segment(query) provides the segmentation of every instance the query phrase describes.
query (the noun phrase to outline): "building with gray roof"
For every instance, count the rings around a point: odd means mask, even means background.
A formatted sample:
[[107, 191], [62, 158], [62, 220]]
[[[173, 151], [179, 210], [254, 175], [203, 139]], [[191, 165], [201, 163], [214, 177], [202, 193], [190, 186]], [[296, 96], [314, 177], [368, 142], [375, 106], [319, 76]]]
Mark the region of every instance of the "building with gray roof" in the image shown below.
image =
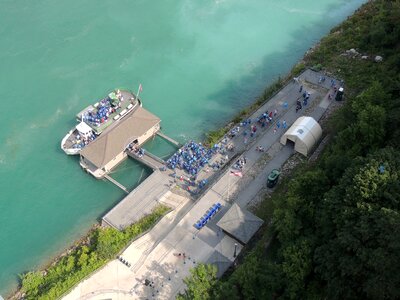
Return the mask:
[[233, 204], [232, 206], [218, 222], [217, 225], [225, 232], [243, 244], [246, 244], [262, 225], [264, 221], [253, 214], [247, 210], [242, 208], [238, 204]]

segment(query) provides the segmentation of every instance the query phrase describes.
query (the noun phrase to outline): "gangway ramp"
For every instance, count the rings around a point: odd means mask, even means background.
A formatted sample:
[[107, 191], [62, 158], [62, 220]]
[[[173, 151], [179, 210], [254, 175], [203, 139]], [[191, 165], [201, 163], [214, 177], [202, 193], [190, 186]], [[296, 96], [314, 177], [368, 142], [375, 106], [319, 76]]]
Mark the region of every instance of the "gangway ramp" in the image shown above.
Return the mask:
[[143, 153], [145, 154], [141, 156], [139, 156], [133, 152], [129, 151], [127, 151], [127, 153], [129, 156], [142, 163], [154, 170], [158, 170], [161, 168], [165, 167], [163, 160], [147, 152]]

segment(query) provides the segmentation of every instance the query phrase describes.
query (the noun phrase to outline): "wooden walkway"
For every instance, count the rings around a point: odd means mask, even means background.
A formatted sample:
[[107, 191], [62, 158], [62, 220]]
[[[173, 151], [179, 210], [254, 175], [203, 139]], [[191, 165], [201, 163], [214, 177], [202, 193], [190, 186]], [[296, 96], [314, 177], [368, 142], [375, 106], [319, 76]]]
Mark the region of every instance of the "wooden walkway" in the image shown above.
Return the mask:
[[160, 131], [158, 131], [157, 134], [158, 135], [171, 143], [178, 147], [179, 147], [183, 146], [178, 142], [164, 134]]
[[130, 193], [128, 189], [124, 186], [108, 175], [106, 174], [105, 173], [104, 178], [105, 178], [110, 181], [110, 182], [114, 184], [128, 194]]

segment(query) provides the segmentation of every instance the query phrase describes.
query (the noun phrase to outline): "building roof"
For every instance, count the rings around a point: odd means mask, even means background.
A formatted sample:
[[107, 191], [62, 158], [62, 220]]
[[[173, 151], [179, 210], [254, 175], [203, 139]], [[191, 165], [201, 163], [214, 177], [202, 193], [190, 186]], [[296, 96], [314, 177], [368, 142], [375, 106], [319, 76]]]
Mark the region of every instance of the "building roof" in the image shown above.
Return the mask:
[[228, 233], [239, 241], [245, 244], [247, 243], [259, 228], [260, 228], [264, 221], [256, 216], [250, 212], [242, 208], [238, 204], [233, 204], [232, 206], [218, 222], [217, 225], [226, 232]]
[[218, 251], [215, 250], [208, 259], [206, 263], [207, 264], [212, 264], [216, 266], [217, 268], [217, 278], [220, 278], [230, 266], [232, 263], [232, 261], [228, 259], [228, 258]]
[[83, 149], [80, 154], [92, 163], [99, 168], [103, 167], [120, 153], [125, 150], [128, 145], [133, 141], [143, 135], [161, 121], [158, 117], [141, 107], [138, 107], [135, 111], [125, 117], [117, 123], [114, 127], [100, 135], [97, 139], [92, 142]]
[[316, 143], [322, 136], [322, 130], [320, 125], [311, 117], [306, 117], [304, 116], [297, 119], [291, 127], [281, 136], [280, 142], [285, 146], [288, 139], [295, 143], [295, 150], [305, 156], [307, 156]]

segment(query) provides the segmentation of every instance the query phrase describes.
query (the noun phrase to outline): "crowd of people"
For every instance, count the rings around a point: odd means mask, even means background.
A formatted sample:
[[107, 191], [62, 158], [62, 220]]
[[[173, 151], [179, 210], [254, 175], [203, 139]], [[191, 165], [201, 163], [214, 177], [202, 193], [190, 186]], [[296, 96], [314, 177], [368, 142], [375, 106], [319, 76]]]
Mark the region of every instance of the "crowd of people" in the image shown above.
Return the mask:
[[239, 132], [240, 131], [240, 127], [238, 126], [236, 127], [234, 127], [229, 133], [229, 137], [232, 138], [236, 136]]
[[245, 156], [241, 157], [241, 158], [237, 160], [233, 166], [234, 169], [238, 170], [242, 170], [244, 166], [247, 162], [247, 158]]
[[194, 175], [198, 174], [201, 169], [202, 168], [207, 165], [209, 161], [216, 152], [203, 146], [201, 143], [197, 143], [193, 141], [186, 144], [174, 154], [167, 160], [167, 165], [171, 170], [176, 168], [184, 170], [189, 174]]
[[83, 148], [96, 138], [97, 136], [92, 132], [88, 137], [82, 136], [78, 134], [76, 136], [75, 143], [72, 147], [76, 149], [81, 149]]
[[82, 120], [89, 124], [93, 125], [97, 127], [99, 126], [108, 120], [110, 115], [116, 111], [116, 108], [111, 105], [111, 100], [108, 96], [106, 98], [100, 101], [96, 109], [97, 110], [89, 111], [85, 112], [82, 116]]
[[136, 144], [132, 143], [128, 145], [127, 150], [133, 153], [139, 157], [139, 158], [143, 157], [144, 153], [145, 155], [145, 150], [142, 148], [137, 146]]
[[299, 100], [301, 99], [301, 97], [296, 100], [296, 113], [304, 107], [302, 106], [307, 106], [309, 98], [310, 100], [310, 93], [308, 91], [304, 90], [303, 92], [303, 86], [300, 86], [300, 88], [299, 92], [303, 94], [302, 95], [303, 101]]
[[109, 96], [106, 97], [99, 102], [95, 110], [85, 112], [82, 116], [82, 120], [89, 124], [93, 125], [97, 127], [104, 123], [109, 119], [110, 115], [114, 113], [117, 109], [121, 107], [121, 103], [124, 99], [122, 94], [120, 90], [118, 90], [114, 93], [115, 95], [115, 100]]

